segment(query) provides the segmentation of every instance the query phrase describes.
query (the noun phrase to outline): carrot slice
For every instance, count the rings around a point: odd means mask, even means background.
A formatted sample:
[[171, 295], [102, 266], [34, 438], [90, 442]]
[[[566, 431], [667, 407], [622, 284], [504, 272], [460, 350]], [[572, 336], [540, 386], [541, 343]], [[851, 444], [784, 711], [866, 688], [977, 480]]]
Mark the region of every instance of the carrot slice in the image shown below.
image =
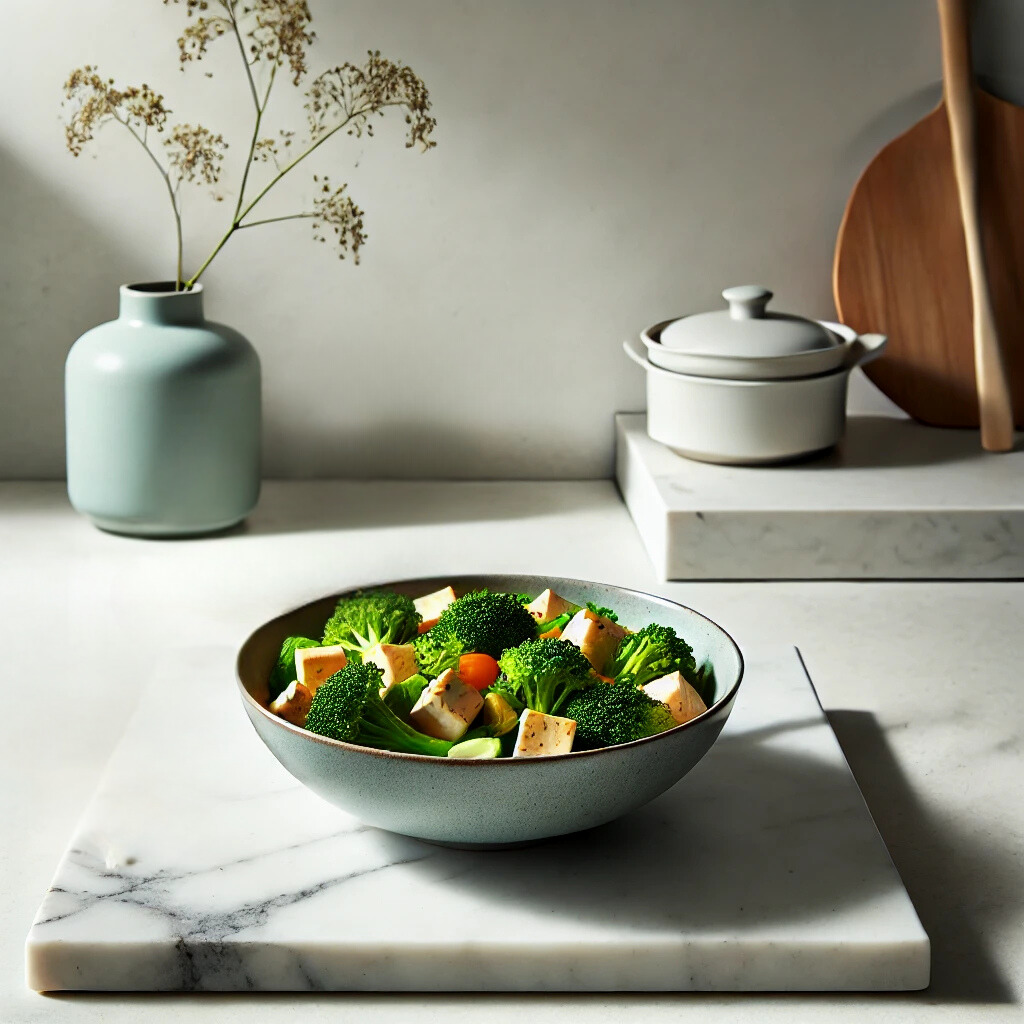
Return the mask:
[[489, 655], [484, 653], [470, 653], [460, 657], [456, 673], [463, 682], [477, 690], [484, 690], [493, 683], [499, 674], [499, 667], [497, 661]]
[[554, 628], [540, 635], [539, 639], [560, 639], [563, 631], [558, 627], [554, 627]]

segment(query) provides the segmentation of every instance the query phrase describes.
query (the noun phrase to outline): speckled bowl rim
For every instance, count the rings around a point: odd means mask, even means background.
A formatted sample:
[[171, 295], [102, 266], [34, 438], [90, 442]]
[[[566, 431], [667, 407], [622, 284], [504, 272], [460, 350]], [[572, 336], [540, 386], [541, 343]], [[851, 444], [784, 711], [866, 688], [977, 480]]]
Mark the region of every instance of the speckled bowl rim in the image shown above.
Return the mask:
[[[273, 714], [250, 694], [242, 678], [241, 667], [242, 654], [258, 632], [274, 621], [288, 617], [327, 600], [336, 600], [361, 590], [384, 589], [399, 586], [404, 587], [421, 583], [428, 585], [445, 577], [429, 576], [368, 583], [348, 588], [335, 594], [326, 594], [272, 617], [253, 629], [242, 643], [235, 661], [235, 677], [244, 705], [252, 707], [273, 726], [312, 742], [355, 753], [402, 761], [480, 767], [498, 764], [523, 765], [588, 758], [656, 743], [690, 728], [711, 717], [733, 700], [744, 677], [745, 664], [742, 652], [732, 635], [711, 618], [686, 605], [651, 593], [631, 588], [568, 577], [556, 578], [582, 587], [606, 587], [666, 606], [687, 611], [704, 620], [725, 637], [735, 650], [739, 664], [737, 678], [728, 691], [697, 717], [661, 733], [622, 744], [561, 754], [519, 758], [482, 759], [448, 758], [384, 750], [329, 738], [312, 733]], [[487, 574], [451, 574], [451, 578], [467, 581], [477, 580], [483, 588], [487, 580], [546, 579], [543, 575], [494, 573]]]

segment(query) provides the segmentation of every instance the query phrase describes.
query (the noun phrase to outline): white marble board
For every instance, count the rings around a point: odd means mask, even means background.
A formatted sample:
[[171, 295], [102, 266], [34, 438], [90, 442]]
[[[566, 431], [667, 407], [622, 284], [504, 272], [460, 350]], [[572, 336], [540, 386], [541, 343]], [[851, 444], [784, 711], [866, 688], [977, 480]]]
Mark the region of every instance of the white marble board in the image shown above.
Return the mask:
[[296, 784], [264, 748], [242, 711], [231, 677], [232, 650], [176, 651], [151, 682], [59, 867], [27, 940], [27, 982], [38, 990], [563, 990], [906, 990], [928, 985], [930, 946], [793, 647], [747, 649], [747, 674], [732, 716], [716, 746], [682, 783], [638, 812], [594, 831], [515, 851], [468, 852], [445, 849], [365, 827]]
[[718, 466], [687, 459], [648, 437], [644, 414], [624, 413], [616, 417], [616, 479], [655, 569], [663, 579], [1024, 579], [1024, 448], [1003, 455], [982, 452], [976, 431], [933, 429], [903, 418], [884, 416], [850, 416], [845, 438], [834, 452], [808, 461], [767, 467]]

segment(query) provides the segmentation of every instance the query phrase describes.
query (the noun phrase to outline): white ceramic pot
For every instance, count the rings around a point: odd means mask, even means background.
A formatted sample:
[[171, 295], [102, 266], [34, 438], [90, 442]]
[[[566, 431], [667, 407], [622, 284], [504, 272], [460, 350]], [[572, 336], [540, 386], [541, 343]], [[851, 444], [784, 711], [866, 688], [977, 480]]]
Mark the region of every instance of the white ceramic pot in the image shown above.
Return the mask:
[[[640, 338], [628, 339], [624, 344], [625, 351], [647, 374], [648, 434], [655, 440], [690, 459], [723, 464], [766, 464], [781, 462], [829, 449], [839, 441], [844, 430], [847, 389], [850, 369], [881, 354], [886, 339], [879, 335], [864, 335], [840, 369], [825, 374], [791, 379], [738, 380], [677, 373], [651, 364]], [[827, 328], [846, 340], [858, 337], [850, 328], [830, 323]]]

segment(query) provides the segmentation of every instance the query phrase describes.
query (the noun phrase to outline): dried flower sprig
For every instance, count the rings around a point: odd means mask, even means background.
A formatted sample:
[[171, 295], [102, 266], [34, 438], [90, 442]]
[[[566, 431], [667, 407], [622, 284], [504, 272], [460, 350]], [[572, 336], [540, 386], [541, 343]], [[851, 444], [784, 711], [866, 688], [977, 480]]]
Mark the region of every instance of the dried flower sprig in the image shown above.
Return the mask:
[[[343, 260], [349, 253], [357, 264], [365, 241], [364, 214], [348, 194], [346, 183], [334, 188], [327, 177], [313, 175], [317, 191], [311, 210], [255, 220], [250, 214], [276, 184], [338, 131], [357, 137], [374, 135], [374, 121], [392, 107], [405, 110], [406, 146], [428, 150], [436, 144], [431, 136], [436, 126], [426, 85], [408, 66], [382, 57], [379, 51], [370, 51], [362, 66], [346, 62], [315, 77], [306, 93], [308, 140], [297, 144], [294, 131], [279, 130], [276, 136], [263, 134], [263, 121], [278, 70], [286, 67], [297, 87], [308, 72], [307, 51], [316, 39], [307, 0], [162, 0], [184, 6], [189, 22], [177, 41], [181, 68], [204, 59], [211, 44], [222, 37], [233, 36], [242, 60], [255, 111], [253, 128], [230, 225], [196, 272], [185, 281], [182, 271], [182, 237], [179, 187], [182, 181], [216, 185], [220, 180], [226, 143], [223, 137], [199, 125], [183, 124], [172, 127], [163, 141], [167, 159], [163, 163], [149, 144], [149, 132], [166, 132], [169, 111], [161, 96], [145, 85], [118, 90], [111, 79], [103, 80], [91, 64], [73, 72], [65, 86], [67, 148], [77, 157], [105, 119], [122, 123], [143, 146], [163, 177], [174, 209], [178, 252], [177, 287], [191, 288], [236, 231], [282, 220], [312, 219], [315, 240], [326, 242], [330, 234]], [[274, 172], [251, 199], [247, 193], [251, 169], [257, 164], [272, 164]]]
[[373, 135], [372, 115], [383, 116], [386, 107], [404, 107], [407, 111], [405, 119], [408, 128], [407, 149], [419, 144], [424, 151], [437, 144], [429, 137], [437, 122], [429, 115], [430, 101], [426, 87], [409, 67], [382, 58], [379, 51], [370, 51], [365, 65], [359, 66], [347, 63], [321, 74], [311, 85], [306, 106], [311, 138], [316, 140], [330, 134], [340, 126], [345, 126], [349, 135]]
[[314, 200], [315, 218], [313, 222], [314, 238], [321, 242], [327, 242], [326, 231], [330, 230], [334, 234], [340, 260], [350, 251], [355, 263], [359, 263], [359, 250], [368, 238], [363, 229], [363, 212], [346, 193], [347, 185], [332, 189], [328, 178], [314, 175], [314, 182], [321, 182], [321, 195]]
[[167, 153], [167, 163], [162, 162], [150, 143], [150, 131], [165, 133], [170, 112], [162, 96], [146, 85], [118, 88], [112, 78], [103, 79], [94, 65], [88, 65], [73, 71], [64, 85], [65, 108], [68, 116], [65, 130], [68, 150], [77, 157], [102, 124], [112, 121], [123, 125], [144, 149], [160, 173], [169, 195], [174, 215], [177, 247], [176, 283], [182, 282], [182, 230], [179, 188], [182, 182], [217, 183], [226, 144], [221, 134], [216, 135], [201, 126], [175, 125], [162, 141]]
[[164, 143], [169, 152], [169, 164], [177, 173], [179, 180], [190, 181], [200, 180], [207, 184], [215, 184], [219, 181], [224, 151], [229, 146], [220, 134], [215, 135], [204, 127], [184, 124], [174, 127]]

